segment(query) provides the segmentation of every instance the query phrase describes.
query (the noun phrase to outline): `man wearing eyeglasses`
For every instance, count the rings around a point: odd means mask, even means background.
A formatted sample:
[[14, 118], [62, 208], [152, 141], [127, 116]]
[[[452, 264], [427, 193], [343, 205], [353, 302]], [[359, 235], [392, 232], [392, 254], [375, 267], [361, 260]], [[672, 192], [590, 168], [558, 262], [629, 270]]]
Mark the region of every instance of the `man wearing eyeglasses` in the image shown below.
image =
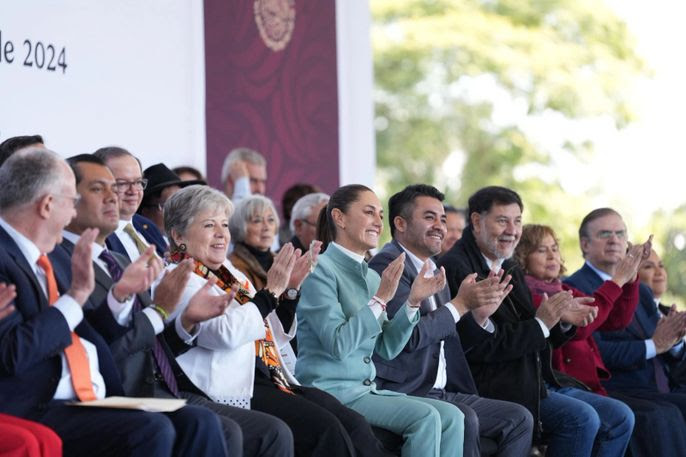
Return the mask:
[[[619, 398], [630, 406], [636, 414], [636, 426], [634, 433], [638, 442], [632, 441], [632, 454], [644, 455], [633, 447], [645, 445], [645, 455], [683, 455], [683, 437], [686, 433], [686, 396], [684, 388], [669, 378], [670, 366], [684, 359], [686, 354], [681, 338], [686, 330], [686, 314], [674, 311], [661, 318], [651, 291], [641, 283], [639, 291], [640, 300], [631, 323], [626, 329], [615, 331], [598, 331], [594, 334], [604, 362], [611, 373], [611, 378], [603, 383], [610, 395]], [[566, 283], [590, 295], [606, 280], [611, 278], [619, 262], [627, 253], [627, 228], [620, 214], [611, 208], [601, 208], [591, 211], [583, 220], [579, 229], [579, 241], [585, 263], [579, 270], [566, 279]], [[644, 432], [642, 414], [650, 425]]]
[[290, 241], [296, 249], [300, 249], [303, 253], [308, 251], [311, 243], [316, 239], [317, 220], [321, 209], [329, 202], [329, 195], [322, 193], [311, 193], [300, 198], [293, 206], [290, 223], [290, 227], [291, 231], [294, 235]]
[[150, 245], [155, 245], [157, 254], [162, 258], [168, 246], [162, 234], [152, 221], [136, 213], [143, 199], [144, 191], [148, 182], [143, 176], [140, 161], [128, 151], [119, 147], [106, 147], [97, 150], [94, 155], [104, 161], [115, 177], [120, 209], [120, 217], [119, 224], [114, 233], [107, 238], [107, 245], [109, 249], [126, 256], [131, 261], [135, 261], [145, 250]]

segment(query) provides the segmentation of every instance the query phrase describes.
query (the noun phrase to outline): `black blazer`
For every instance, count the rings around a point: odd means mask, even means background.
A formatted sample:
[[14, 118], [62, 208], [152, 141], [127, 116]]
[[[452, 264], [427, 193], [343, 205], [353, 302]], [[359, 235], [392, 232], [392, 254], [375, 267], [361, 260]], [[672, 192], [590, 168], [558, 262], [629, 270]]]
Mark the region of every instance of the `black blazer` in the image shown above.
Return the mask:
[[[191, 348], [180, 339], [172, 323], [166, 326], [162, 334], [156, 337], [152, 324], [144, 312], [133, 313], [129, 326], [122, 326], [115, 320], [107, 303], [107, 295], [113, 284], [112, 278], [94, 261], [95, 279], [95, 288], [85, 307], [85, 315], [87, 320], [104, 338], [110, 346], [121, 377], [124, 390], [128, 396], [151, 397], [163, 390], [167, 390], [163, 382], [155, 376], [156, 366], [152, 350], [157, 337], [170, 361], [180, 389], [200, 394], [199, 390], [194, 386], [176, 362], [174, 358]], [[70, 241], [64, 240], [57, 249], [71, 256], [74, 246]], [[151, 304], [150, 294], [146, 292], [136, 295], [143, 308]], [[117, 253], [111, 252], [123, 270], [130, 263], [125, 257]]]
[[[447, 382], [446, 391], [470, 394], [476, 394], [477, 390], [468, 365], [456, 327], [462, 327], [463, 332], [475, 333], [472, 341], [491, 337], [471, 317], [469, 313], [465, 314], [456, 326], [451, 312], [442, 305], [451, 300], [450, 292], [447, 286], [433, 297], [437, 308], [431, 312], [429, 299], [422, 302], [419, 310], [421, 317], [403, 351], [394, 359], [389, 361], [374, 355], [373, 359], [376, 367], [377, 376], [375, 381], [380, 388], [392, 390], [419, 396], [425, 396], [435, 383], [438, 367], [441, 341], [445, 341], [444, 347], [446, 360]], [[391, 319], [399, 310], [404, 313], [403, 307], [409, 296], [411, 285], [419, 273], [408, 256], [406, 256], [404, 270], [395, 296], [387, 305], [387, 313]], [[394, 240], [384, 246], [381, 251], [370, 260], [369, 267], [381, 274], [388, 264], [403, 252], [402, 247]]]
[[[61, 375], [62, 367], [60, 353], [71, 344], [71, 333], [64, 317], [59, 310], [49, 306], [48, 301], [30, 266], [17, 245], [5, 230], [0, 227], [0, 282], [16, 285], [17, 295], [14, 302], [15, 311], [0, 322], [0, 411], [19, 416], [36, 419], [42, 416], [53, 397]], [[74, 329], [78, 335], [96, 346], [100, 371], [106, 384], [106, 395], [124, 395], [114, 361], [107, 345], [100, 336], [85, 320]], [[60, 294], [68, 289], [69, 282], [65, 273], [63, 259], [57, 261], [50, 255]]]
[[[551, 345], [558, 346], [574, 336], [575, 328], [565, 333], [558, 324], [551, 330], [549, 339], [545, 339], [536, 318], [530, 292], [524, 280], [523, 270], [512, 260], [506, 260], [502, 267], [512, 278], [513, 289], [491, 318], [496, 328], [494, 335], [479, 342], [472, 342], [470, 334], [460, 333], [463, 343], [470, 348], [465, 352], [479, 391], [482, 396], [515, 402], [527, 407], [534, 416], [535, 424], [539, 424], [539, 400], [547, 395], [544, 380], [556, 387], [563, 385], [579, 385], [573, 379], [554, 374], [551, 365]], [[465, 231], [462, 238], [438, 262], [445, 268], [451, 293], [455, 294], [464, 278], [475, 271], [480, 279], [489, 275], [489, 268], [478, 247], [470, 225]], [[540, 434], [540, 424], [537, 428]]]

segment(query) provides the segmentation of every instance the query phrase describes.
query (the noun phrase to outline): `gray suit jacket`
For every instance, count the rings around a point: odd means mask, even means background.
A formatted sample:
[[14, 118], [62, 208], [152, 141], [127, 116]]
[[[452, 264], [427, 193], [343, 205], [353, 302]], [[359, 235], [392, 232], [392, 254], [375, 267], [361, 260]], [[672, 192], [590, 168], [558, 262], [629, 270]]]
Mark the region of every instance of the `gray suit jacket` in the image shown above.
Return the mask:
[[[458, 325], [461, 331], [472, 332], [481, 339], [485, 333], [473, 319], [470, 313], [464, 314], [456, 326], [450, 310], [442, 306], [451, 299], [448, 285], [433, 297], [437, 307], [433, 312], [428, 298], [421, 303], [420, 310], [421, 317], [404, 349], [395, 359], [389, 361], [373, 356], [377, 374], [376, 382], [379, 388], [393, 390], [413, 395], [422, 396], [431, 390], [436, 380], [439, 360], [440, 342], [445, 340], [445, 350], [447, 377], [446, 391], [476, 395], [477, 391], [457, 331]], [[398, 311], [405, 312], [403, 308], [409, 296], [411, 286], [418, 273], [408, 255], [405, 260], [405, 267], [395, 296], [387, 305], [387, 312], [390, 318]], [[394, 240], [385, 245], [378, 254], [370, 260], [369, 267], [381, 274], [388, 264], [403, 252], [402, 247]]]
[[[116, 321], [107, 304], [107, 295], [113, 284], [112, 278], [94, 261], [95, 281], [95, 288], [84, 308], [85, 318], [104, 338], [109, 345], [119, 372], [126, 396], [150, 397], [170, 394], [160, 376], [156, 376], [157, 369], [152, 350], [157, 337], [171, 363], [180, 389], [202, 394], [188, 379], [175, 361], [176, 356], [191, 348], [181, 340], [176, 332], [173, 323], [166, 326], [164, 332], [157, 336], [149, 319], [142, 311], [134, 312], [129, 326], [122, 326]], [[143, 309], [152, 303], [149, 292], [138, 293], [137, 297]], [[123, 269], [131, 262], [120, 254], [110, 251]], [[63, 249], [71, 256], [74, 246], [70, 241], [64, 240], [59, 248]]]

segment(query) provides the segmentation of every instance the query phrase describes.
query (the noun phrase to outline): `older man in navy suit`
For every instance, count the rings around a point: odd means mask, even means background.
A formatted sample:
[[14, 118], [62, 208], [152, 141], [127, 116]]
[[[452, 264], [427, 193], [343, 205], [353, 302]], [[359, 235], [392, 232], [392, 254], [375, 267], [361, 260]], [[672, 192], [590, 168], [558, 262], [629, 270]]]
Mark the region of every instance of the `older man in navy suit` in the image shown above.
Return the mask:
[[[51, 263], [47, 256], [61, 239], [61, 231], [75, 214], [74, 206], [78, 199], [74, 176], [68, 165], [54, 153], [43, 149], [30, 149], [11, 156], [0, 168], [0, 272], [0, 282], [16, 285], [15, 311], [0, 322], [0, 410], [40, 422], [52, 428], [62, 438], [65, 455], [88, 456], [98, 455], [169, 456], [184, 449], [175, 448], [175, 430], [169, 418], [161, 414], [120, 410], [83, 408], [69, 405], [76, 400], [86, 401], [123, 393], [114, 362], [105, 341], [83, 319], [82, 307], [94, 288], [94, 275], [90, 255], [97, 230], [86, 230], [75, 246], [71, 263], [72, 277], [69, 288], [65, 272]], [[201, 455], [225, 455], [223, 444], [219, 448], [191, 440], [183, 444], [198, 446]], [[221, 436], [217, 418], [213, 414], [208, 420], [198, 422], [199, 428], [209, 427]]]
[[[477, 283], [473, 276], [464, 281], [455, 298], [451, 300], [448, 285], [436, 295], [423, 301], [420, 308], [421, 318], [403, 352], [390, 362], [374, 356], [377, 373], [376, 383], [380, 388], [398, 391], [412, 395], [430, 397], [454, 403], [465, 415], [465, 427], [464, 456], [478, 457], [481, 453], [479, 436], [496, 442], [495, 456], [526, 456], [531, 446], [533, 418], [526, 408], [515, 403], [479, 397], [457, 331], [458, 326], [465, 332], [474, 333], [476, 339], [488, 337], [489, 333], [483, 331], [482, 323], [490, 324], [488, 317], [497, 307], [507, 292], [507, 282], [492, 278]], [[386, 305], [389, 317], [402, 310], [409, 297], [412, 283], [427, 262], [432, 270], [442, 275], [431, 258], [440, 253], [442, 241], [446, 233], [445, 212], [442, 203], [445, 196], [434, 187], [422, 184], [409, 186], [389, 199], [390, 225], [393, 238], [370, 262], [369, 266], [380, 273], [401, 253], [406, 252], [404, 271], [394, 298]]]
[[[603, 383], [611, 395], [626, 402], [636, 412], [636, 426], [631, 448], [633, 455], [651, 455], [672, 456], [683, 455], [686, 435], [686, 395], [679, 393], [684, 388], [669, 380], [669, 371], [672, 364], [683, 360], [686, 353], [681, 337], [684, 330], [684, 314], [673, 313], [661, 319], [650, 289], [641, 283], [639, 294], [640, 298], [632, 322], [625, 330], [610, 332], [596, 332], [595, 337], [605, 364], [611, 372], [611, 378]], [[585, 261], [583, 267], [566, 279], [566, 283], [588, 294], [592, 294], [604, 281], [612, 276], [618, 263], [627, 252], [627, 228], [619, 213], [610, 208], [600, 208], [591, 212], [583, 219], [579, 231], [580, 245]]]

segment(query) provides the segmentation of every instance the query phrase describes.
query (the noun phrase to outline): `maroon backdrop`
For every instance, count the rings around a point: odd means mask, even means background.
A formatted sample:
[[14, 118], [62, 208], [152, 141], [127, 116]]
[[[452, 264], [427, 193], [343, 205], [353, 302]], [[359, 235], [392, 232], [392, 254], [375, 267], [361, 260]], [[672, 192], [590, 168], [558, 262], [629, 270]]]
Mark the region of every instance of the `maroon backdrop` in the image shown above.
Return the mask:
[[[233, 147], [244, 146], [259, 150], [268, 159], [268, 176], [267, 193], [279, 207], [283, 191], [296, 182], [306, 182], [319, 185], [326, 193], [337, 189], [339, 178], [338, 151], [338, 117], [336, 55], [335, 0], [295, 0], [292, 4], [295, 10], [294, 26], [290, 40], [280, 52], [270, 49], [260, 34], [256, 20], [255, 0], [204, 0], [206, 81], [207, 170], [210, 183], [219, 187], [222, 162]], [[268, 3], [288, 5], [288, 0], [256, 0]]]

